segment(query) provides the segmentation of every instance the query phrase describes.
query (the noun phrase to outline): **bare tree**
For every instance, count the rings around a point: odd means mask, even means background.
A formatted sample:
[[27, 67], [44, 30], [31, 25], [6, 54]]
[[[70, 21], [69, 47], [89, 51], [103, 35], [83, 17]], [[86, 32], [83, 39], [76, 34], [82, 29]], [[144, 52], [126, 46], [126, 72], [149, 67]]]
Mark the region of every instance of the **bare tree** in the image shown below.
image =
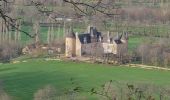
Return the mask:
[[16, 23], [17, 30], [16, 28], [15, 31], [15, 42], [19, 42], [21, 38], [21, 35], [19, 30], [21, 30], [21, 21], [18, 20]]
[[23, 30], [22, 31], [19, 27], [18, 28], [16, 23], [18, 20], [18, 18], [13, 18], [13, 16], [9, 16], [8, 13], [7, 9], [6, 11], [7, 6], [5, 5], [12, 3], [13, 3], [13, 1], [7, 0], [0, 0], [0, 17], [1, 17], [3, 21], [1, 22], [4, 22], [4, 26], [2, 26], [6, 28], [2, 28], [5, 29], [7, 28], [9, 31], [9, 26], [10, 26], [15, 29], [27, 35], [32, 38], [33, 37], [35, 36], [33, 35], [32, 35], [29, 33]]
[[51, 25], [49, 26], [48, 27], [47, 39], [47, 43], [50, 44], [54, 39], [54, 22], [52, 18], [50, 17], [49, 17], [47, 22]]
[[40, 42], [40, 28], [39, 23], [40, 22], [36, 21], [33, 26], [33, 30], [36, 35], [35, 38], [35, 43]]

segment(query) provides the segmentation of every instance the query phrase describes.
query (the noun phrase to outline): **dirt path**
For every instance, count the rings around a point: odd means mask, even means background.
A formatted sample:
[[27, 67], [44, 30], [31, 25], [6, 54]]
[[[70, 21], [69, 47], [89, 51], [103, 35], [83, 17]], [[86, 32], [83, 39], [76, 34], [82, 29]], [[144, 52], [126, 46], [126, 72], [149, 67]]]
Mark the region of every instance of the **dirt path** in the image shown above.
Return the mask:
[[149, 69], [154, 69], [163, 70], [170, 71], [170, 68], [166, 68], [160, 67], [151, 66], [139, 64], [130, 64], [125, 66], [132, 67], [140, 68]]

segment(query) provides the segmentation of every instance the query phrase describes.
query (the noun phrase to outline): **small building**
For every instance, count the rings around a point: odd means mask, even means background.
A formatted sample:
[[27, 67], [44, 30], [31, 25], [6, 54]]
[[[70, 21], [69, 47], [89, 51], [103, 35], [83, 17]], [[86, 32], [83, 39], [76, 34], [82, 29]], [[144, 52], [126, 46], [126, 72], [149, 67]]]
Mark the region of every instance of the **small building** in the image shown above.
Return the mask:
[[111, 36], [110, 32], [106, 33], [108, 34], [103, 34], [96, 29], [96, 27], [89, 27], [88, 30], [88, 32], [82, 33], [81, 34], [75, 33], [71, 30], [68, 32], [65, 41], [65, 53], [66, 57], [72, 57], [77, 56], [75, 57], [80, 57], [84, 55], [101, 55], [110, 53], [113, 54], [117, 55], [120, 54], [127, 53], [128, 43], [128, 34], [126, 33], [120, 34], [122, 35]]

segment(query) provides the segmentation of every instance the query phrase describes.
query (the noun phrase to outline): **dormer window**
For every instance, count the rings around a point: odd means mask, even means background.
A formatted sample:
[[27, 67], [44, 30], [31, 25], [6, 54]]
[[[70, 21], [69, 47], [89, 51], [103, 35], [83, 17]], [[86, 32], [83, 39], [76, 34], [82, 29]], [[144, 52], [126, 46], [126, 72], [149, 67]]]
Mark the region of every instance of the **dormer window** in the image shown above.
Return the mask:
[[102, 42], [102, 38], [103, 37], [99, 36], [99, 42]]
[[110, 43], [110, 38], [108, 38], [107, 42]]
[[83, 41], [85, 45], [86, 43], [87, 45], [87, 37], [84, 37]]

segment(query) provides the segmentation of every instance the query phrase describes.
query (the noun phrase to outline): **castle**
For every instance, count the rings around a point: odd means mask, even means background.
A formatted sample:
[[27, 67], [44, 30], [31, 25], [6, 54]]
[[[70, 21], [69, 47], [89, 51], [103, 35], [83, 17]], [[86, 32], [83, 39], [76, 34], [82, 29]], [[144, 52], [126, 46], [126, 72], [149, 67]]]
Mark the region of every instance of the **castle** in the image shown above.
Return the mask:
[[112, 36], [109, 31], [107, 34], [103, 34], [96, 29], [96, 27], [93, 27], [89, 26], [88, 28], [88, 32], [82, 33], [80, 34], [72, 32], [74, 31], [69, 31], [65, 39], [65, 53], [66, 57], [80, 57], [84, 55], [95, 55], [112, 54], [117, 55], [127, 53], [128, 43], [128, 34], [126, 33], [122, 33], [121, 35], [117, 34], [116, 36]]

